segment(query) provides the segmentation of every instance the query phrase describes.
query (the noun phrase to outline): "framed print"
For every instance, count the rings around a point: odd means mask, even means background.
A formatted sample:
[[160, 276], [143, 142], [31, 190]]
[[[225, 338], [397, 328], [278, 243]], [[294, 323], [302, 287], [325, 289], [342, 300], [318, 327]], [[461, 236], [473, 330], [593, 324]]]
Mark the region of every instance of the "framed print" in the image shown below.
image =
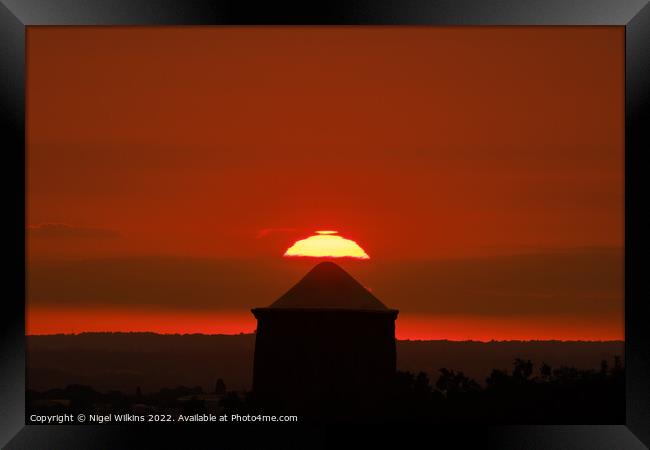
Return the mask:
[[3, 320], [0, 442], [7, 448], [138, 448], [149, 446], [195, 446], [233, 437], [241, 448], [278, 441], [294, 446], [336, 443], [339, 430], [358, 431], [382, 441], [400, 436], [435, 435], [438, 442], [497, 448], [644, 448], [650, 443], [650, 372], [643, 256], [646, 249], [642, 152], [647, 148], [650, 10], [646, 2], [414, 1], [402, 5], [365, 1], [304, 4], [241, 2], [2, 1], [2, 144], [7, 159], [4, 178], [9, 261]]

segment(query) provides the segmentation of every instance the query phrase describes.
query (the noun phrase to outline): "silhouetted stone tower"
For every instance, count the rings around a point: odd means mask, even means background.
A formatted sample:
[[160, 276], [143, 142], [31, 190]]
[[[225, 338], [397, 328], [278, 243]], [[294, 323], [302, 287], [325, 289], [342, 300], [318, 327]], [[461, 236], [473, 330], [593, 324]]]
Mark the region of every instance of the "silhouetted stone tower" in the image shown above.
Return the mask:
[[338, 416], [356, 413], [365, 408], [371, 408], [376, 400], [384, 397], [391, 385], [396, 368], [395, 322], [398, 311], [388, 308], [344, 270], [333, 262], [322, 262], [316, 266], [289, 291], [268, 307], [252, 309], [257, 322], [253, 378], [253, 392], [259, 399], [279, 401], [295, 412], [328, 414], [328, 410], [335, 411]]

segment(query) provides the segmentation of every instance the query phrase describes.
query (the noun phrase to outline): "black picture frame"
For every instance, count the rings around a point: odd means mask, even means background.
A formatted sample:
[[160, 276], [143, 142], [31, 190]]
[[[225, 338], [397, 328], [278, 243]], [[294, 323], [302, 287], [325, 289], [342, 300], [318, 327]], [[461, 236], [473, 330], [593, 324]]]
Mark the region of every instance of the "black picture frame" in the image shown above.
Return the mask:
[[[6, 263], [0, 333], [0, 445], [10, 449], [27, 448], [144, 448], [157, 441], [172, 445], [181, 439], [187, 449], [190, 437], [208, 437], [214, 446], [225, 427], [187, 426], [155, 427], [131, 426], [25, 425], [25, 121], [25, 60], [26, 27], [36, 25], [293, 25], [415, 25], [438, 26], [542, 25], [565, 26], [611, 25], [625, 27], [625, 350], [626, 376], [626, 424], [606, 426], [513, 426], [476, 428], [468, 425], [465, 430], [444, 430], [429, 426], [418, 428], [436, 442], [443, 436], [450, 436], [458, 444], [471, 440], [485, 447], [527, 449], [571, 448], [600, 449], [635, 449], [650, 446], [650, 328], [646, 323], [650, 316], [647, 298], [649, 279], [645, 272], [644, 258], [648, 249], [647, 232], [650, 228], [644, 216], [648, 186], [642, 154], [650, 149], [648, 130], [650, 125], [650, 7], [647, 0], [414, 0], [394, 1], [382, 0], [320, 1], [316, 2], [193, 0], [0, 0], [0, 140], [4, 162], [2, 166], [3, 220], [7, 228], [4, 240]], [[284, 440], [285, 444], [301, 447], [291, 425], [279, 425], [268, 431]], [[260, 425], [247, 426], [234, 426], [241, 442], [260, 437]], [[375, 436], [390, 438], [390, 430], [376, 430]]]

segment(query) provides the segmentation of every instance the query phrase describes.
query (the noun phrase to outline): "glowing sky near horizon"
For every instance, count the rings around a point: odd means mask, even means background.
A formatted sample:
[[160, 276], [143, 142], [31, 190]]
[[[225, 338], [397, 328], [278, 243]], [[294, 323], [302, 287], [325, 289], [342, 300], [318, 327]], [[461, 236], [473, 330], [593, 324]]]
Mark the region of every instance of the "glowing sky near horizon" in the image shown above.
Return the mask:
[[[624, 339], [625, 28], [616, 27], [251, 27], [27, 27], [26, 220], [26, 310], [28, 333], [137, 330], [170, 333], [232, 333], [252, 331], [255, 325], [250, 309], [271, 304], [322, 259], [332, 259], [389, 307], [398, 309], [397, 338], [468, 339]], [[286, 250], [316, 234], [322, 244], [353, 240], [368, 257], [282, 257]]]

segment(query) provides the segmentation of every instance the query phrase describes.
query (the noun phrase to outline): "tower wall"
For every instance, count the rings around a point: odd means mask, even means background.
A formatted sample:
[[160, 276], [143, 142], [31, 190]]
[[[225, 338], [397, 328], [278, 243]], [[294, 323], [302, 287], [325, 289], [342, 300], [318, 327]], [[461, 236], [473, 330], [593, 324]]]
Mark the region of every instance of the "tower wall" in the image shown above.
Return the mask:
[[339, 405], [370, 404], [367, 400], [380, 397], [390, 388], [396, 369], [395, 319], [399, 313], [395, 310], [371, 311], [352, 310], [257, 308], [253, 312], [258, 321], [255, 346], [253, 380], [253, 392], [259, 398], [284, 403], [288, 409], [305, 412], [326, 410], [328, 405]]

